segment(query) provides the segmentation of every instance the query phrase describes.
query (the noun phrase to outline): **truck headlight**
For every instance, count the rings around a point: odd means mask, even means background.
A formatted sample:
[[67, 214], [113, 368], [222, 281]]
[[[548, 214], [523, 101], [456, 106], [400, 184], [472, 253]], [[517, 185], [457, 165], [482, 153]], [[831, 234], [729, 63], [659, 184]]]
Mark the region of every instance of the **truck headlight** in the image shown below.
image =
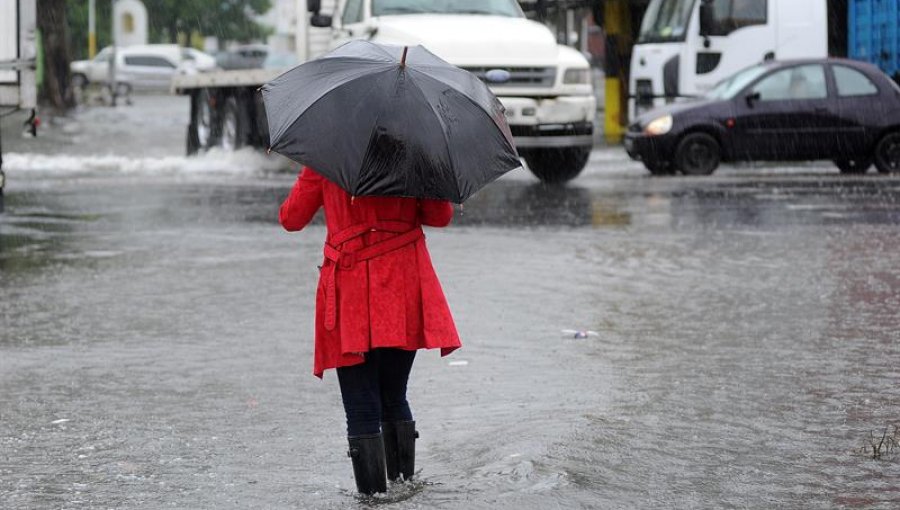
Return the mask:
[[581, 68], [572, 68], [566, 70], [563, 77], [563, 84], [590, 84], [590, 76], [589, 69]]
[[644, 129], [645, 134], [653, 136], [666, 134], [671, 130], [673, 123], [673, 117], [670, 115], [666, 115], [655, 119], [649, 123], [647, 125]]

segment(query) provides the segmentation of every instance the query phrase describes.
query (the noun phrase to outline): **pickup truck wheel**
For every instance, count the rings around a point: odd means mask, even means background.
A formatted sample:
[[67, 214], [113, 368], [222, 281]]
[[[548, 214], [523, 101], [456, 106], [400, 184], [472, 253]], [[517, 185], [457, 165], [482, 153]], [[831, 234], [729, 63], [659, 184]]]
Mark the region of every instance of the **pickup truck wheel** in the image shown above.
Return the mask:
[[590, 155], [591, 147], [570, 147], [566, 148], [553, 148], [529, 149], [523, 152], [523, 156], [531, 172], [543, 182], [548, 183], [560, 183], [568, 181], [579, 175], [587, 163]]
[[220, 147], [225, 150], [230, 151], [236, 150], [246, 145], [247, 141], [247, 131], [249, 127], [246, 118], [237, 102], [236, 98], [232, 97], [226, 101], [221, 118], [221, 124]]
[[710, 134], [694, 132], [686, 135], [679, 143], [675, 152], [675, 162], [678, 169], [685, 175], [711, 175], [719, 165], [721, 154], [718, 142]]
[[78, 73], [74, 73], [71, 78], [71, 85], [73, 89], [77, 92], [83, 91], [88, 84], [89, 83], [87, 78], [84, 74]]
[[893, 173], [900, 172], [900, 131], [895, 131], [883, 136], [876, 146], [874, 159], [877, 170], [881, 173]]

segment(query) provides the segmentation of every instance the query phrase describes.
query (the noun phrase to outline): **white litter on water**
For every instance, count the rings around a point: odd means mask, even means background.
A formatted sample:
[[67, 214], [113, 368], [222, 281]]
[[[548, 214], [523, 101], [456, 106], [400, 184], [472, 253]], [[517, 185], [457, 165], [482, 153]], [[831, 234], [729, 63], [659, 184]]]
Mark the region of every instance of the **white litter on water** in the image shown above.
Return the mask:
[[465, 360], [457, 360], [455, 361], [451, 361], [447, 364], [450, 366], [464, 366], [468, 365], [469, 362]]
[[70, 421], [70, 419], [57, 419], [59, 420], [52, 421], [51, 424], [60, 424], [65, 423]]
[[117, 155], [49, 155], [33, 153], [10, 153], [4, 155], [4, 169], [10, 172], [15, 172], [54, 175], [89, 174], [97, 173], [125, 175], [131, 174], [144, 175], [155, 175], [220, 173], [240, 175], [261, 172], [271, 172], [290, 167], [290, 163], [283, 157], [276, 155], [267, 155], [250, 147], [232, 152], [216, 149], [194, 156], [133, 157]]
[[583, 339], [590, 337], [599, 337], [600, 335], [597, 331], [585, 330], [563, 329], [561, 332], [565, 338]]

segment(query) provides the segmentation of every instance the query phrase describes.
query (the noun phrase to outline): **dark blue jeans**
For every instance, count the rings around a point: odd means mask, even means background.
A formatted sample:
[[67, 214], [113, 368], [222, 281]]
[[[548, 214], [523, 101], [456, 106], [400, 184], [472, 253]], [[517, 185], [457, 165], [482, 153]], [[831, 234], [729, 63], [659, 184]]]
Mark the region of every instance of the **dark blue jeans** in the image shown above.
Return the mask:
[[416, 352], [390, 348], [382, 348], [369, 351], [363, 364], [337, 368], [337, 373], [347, 420], [347, 429], [349, 437], [379, 433], [381, 421], [405, 421], [412, 420], [412, 414], [406, 398], [407, 383]]

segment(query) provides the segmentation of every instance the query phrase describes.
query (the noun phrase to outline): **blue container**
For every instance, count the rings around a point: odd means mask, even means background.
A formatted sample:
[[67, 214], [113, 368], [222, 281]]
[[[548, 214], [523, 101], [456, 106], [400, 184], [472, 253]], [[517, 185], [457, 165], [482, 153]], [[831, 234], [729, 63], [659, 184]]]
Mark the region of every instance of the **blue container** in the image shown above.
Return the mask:
[[877, 66], [890, 76], [900, 76], [900, 0], [848, 0], [848, 56], [853, 59], [869, 62]]

